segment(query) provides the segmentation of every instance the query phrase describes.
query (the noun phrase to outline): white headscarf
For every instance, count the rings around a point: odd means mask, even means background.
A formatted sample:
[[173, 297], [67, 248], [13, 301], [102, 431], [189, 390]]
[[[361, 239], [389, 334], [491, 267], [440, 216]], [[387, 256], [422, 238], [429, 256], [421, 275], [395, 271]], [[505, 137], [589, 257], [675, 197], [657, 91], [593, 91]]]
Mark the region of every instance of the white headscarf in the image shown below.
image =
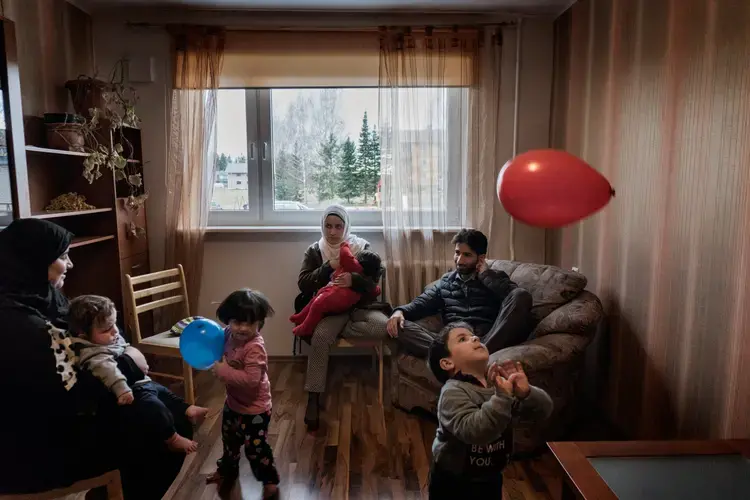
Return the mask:
[[325, 209], [321, 221], [321, 230], [322, 236], [319, 242], [320, 249], [324, 262], [335, 260], [339, 260], [340, 244], [332, 245], [325, 239], [325, 220], [330, 215], [334, 215], [340, 218], [344, 224], [344, 233], [341, 241], [347, 241], [354, 256], [368, 244], [366, 240], [350, 233], [350, 222], [348, 213], [344, 207], [339, 205], [334, 204]]

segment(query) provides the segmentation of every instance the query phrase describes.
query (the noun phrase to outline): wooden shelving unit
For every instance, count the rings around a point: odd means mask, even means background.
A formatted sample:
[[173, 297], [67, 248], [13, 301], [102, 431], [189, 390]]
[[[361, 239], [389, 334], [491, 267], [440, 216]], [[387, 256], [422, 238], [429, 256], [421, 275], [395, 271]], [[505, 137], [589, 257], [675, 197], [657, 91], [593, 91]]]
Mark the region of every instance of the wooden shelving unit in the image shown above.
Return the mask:
[[[47, 147], [44, 120], [40, 117], [24, 116], [21, 104], [22, 96], [13, 23], [0, 18], [4, 34], [4, 42], [0, 59], [0, 97], [5, 115], [0, 151], [7, 168], [8, 185], [1, 188], [10, 190], [11, 208], [4, 206], [0, 218], [0, 228], [17, 218], [36, 218], [49, 220], [71, 231], [75, 236], [70, 247], [70, 256], [75, 266], [67, 275], [63, 291], [69, 297], [85, 294], [103, 295], [114, 301], [119, 311], [120, 326], [127, 324], [128, 311], [123, 309], [124, 274], [136, 275], [149, 272], [148, 245], [147, 236], [135, 236], [141, 233], [133, 230], [134, 225], [146, 230], [145, 206], [136, 212], [127, 207], [127, 198], [131, 193], [126, 181], [116, 181], [113, 172], [103, 168], [101, 177], [90, 184], [83, 176], [83, 163], [89, 155], [83, 152], [60, 150]], [[143, 166], [140, 130], [134, 129], [115, 130], [125, 136], [123, 156], [130, 159], [129, 170], [142, 174]], [[60, 212], [50, 212], [46, 209], [54, 198], [67, 193], [77, 193], [84, 196], [87, 204], [96, 208], [88, 210]], [[96, 133], [99, 143], [113, 142], [113, 134], [107, 126]], [[67, 109], [46, 109], [49, 113], [64, 112]], [[54, 106], [66, 108], [56, 100]], [[61, 89], [65, 82], [58, 82]], [[122, 329], [128, 337], [127, 329]]]
[[[116, 182], [111, 171], [102, 169], [102, 176], [91, 184], [82, 177], [83, 160], [90, 155], [80, 152], [60, 150], [34, 145], [24, 145], [21, 153], [25, 156], [25, 174], [29, 184], [20, 188], [28, 190], [28, 197], [19, 196], [19, 212], [34, 218], [47, 219], [73, 232], [75, 237], [70, 247], [70, 255], [74, 265], [66, 280], [64, 291], [70, 298], [84, 293], [107, 296], [113, 300], [118, 308], [121, 328], [129, 337], [126, 306], [122, 300], [125, 274], [137, 275], [149, 272], [148, 247], [147, 236], [135, 237], [132, 225], [146, 229], [145, 206], [136, 213], [127, 207], [126, 200], [130, 193], [128, 185], [124, 181]], [[53, 198], [72, 191], [86, 197], [86, 202], [96, 208], [88, 210], [72, 211], [46, 211], [47, 206]], [[139, 130], [129, 129], [123, 131], [132, 146], [132, 151], [125, 151], [126, 156], [131, 156], [129, 163], [142, 173], [141, 135]]]
[[114, 209], [110, 208], [99, 208], [95, 209], [76, 211], [47, 211], [39, 213], [32, 213], [32, 218], [45, 219], [53, 219], [67, 217], [77, 216], [88, 215], [107, 212], [110, 212]]
[[26, 151], [33, 153], [50, 154], [66, 156], [77, 156], [88, 157], [90, 154], [83, 152], [69, 151], [57, 149], [48, 148], [33, 146], [26, 146]]
[[98, 236], [78, 237], [74, 238], [72, 244], [71, 242], [70, 248], [75, 248], [114, 239], [116, 235], [108, 235], [104, 236]]

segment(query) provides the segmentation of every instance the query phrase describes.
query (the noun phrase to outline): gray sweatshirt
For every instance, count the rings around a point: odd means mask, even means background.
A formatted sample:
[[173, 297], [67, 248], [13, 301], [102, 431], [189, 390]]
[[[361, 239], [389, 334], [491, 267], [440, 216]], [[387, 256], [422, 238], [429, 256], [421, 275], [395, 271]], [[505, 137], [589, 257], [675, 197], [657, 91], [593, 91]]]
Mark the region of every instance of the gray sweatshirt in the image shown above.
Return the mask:
[[[103, 382], [108, 389], [117, 397], [132, 391], [125, 376], [118, 367], [117, 358], [123, 355], [129, 345], [122, 336], [118, 334], [114, 343], [107, 345], [94, 344], [85, 339], [77, 338], [73, 339], [73, 349], [78, 355], [78, 363], [81, 368], [86, 369]], [[135, 384], [147, 382], [151, 378], [146, 377]]]
[[489, 479], [500, 474], [508, 462], [513, 446], [512, 423], [516, 420], [544, 420], [552, 414], [553, 403], [548, 394], [542, 389], [532, 386], [529, 396], [521, 401], [512, 397], [496, 395], [494, 387], [484, 388], [475, 378], [459, 376], [446, 382], [441, 391], [438, 407], [439, 424], [432, 449], [434, 463], [440, 469], [468, 479], [480, 481]]

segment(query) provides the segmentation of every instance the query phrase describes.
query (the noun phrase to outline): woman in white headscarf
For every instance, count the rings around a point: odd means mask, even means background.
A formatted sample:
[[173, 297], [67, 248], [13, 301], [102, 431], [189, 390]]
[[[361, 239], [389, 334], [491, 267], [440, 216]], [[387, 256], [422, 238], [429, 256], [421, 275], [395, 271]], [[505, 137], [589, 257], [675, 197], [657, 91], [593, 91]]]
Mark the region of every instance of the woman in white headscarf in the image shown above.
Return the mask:
[[[321, 238], [306, 250], [297, 283], [301, 293], [295, 300], [295, 309], [298, 313], [312, 298], [318, 290], [328, 284], [334, 271], [339, 267], [339, 250], [342, 242], [347, 241], [353, 253], [369, 249], [370, 245], [366, 240], [350, 233], [350, 225], [349, 216], [345, 208], [339, 205], [331, 205], [324, 210], [321, 222]], [[311, 351], [308, 356], [308, 361], [305, 388], [309, 394], [305, 422], [309, 430], [315, 430], [319, 423], [319, 395], [324, 392], [330, 348], [344, 329], [349, 319], [350, 313], [326, 317], [318, 324], [310, 341]], [[371, 297], [376, 284], [366, 277], [355, 273], [344, 273], [335, 278], [334, 284], [343, 287], [350, 287], [362, 295], [363, 299]]]

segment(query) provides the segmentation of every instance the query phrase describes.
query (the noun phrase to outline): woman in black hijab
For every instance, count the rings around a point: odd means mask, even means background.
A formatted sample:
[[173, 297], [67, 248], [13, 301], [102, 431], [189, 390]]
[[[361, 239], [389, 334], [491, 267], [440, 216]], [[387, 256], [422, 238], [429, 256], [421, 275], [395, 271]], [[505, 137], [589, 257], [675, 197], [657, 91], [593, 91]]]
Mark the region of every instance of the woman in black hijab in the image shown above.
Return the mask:
[[[134, 428], [118, 418], [117, 405], [111, 394], [89, 374], [74, 370], [74, 357], [66, 330], [67, 300], [61, 291], [67, 272], [74, 266], [67, 253], [74, 235], [49, 221], [33, 219], [19, 219], [0, 232], [0, 396], [3, 402], [0, 419], [0, 493], [31, 493], [67, 486], [77, 481], [115, 469], [120, 469], [126, 499], [160, 499], [179, 472], [185, 455], [168, 452], [161, 442], [146, 442], [143, 430]], [[192, 436], [192, 429], [186, 419], [176, 423], [181, 435]]]

